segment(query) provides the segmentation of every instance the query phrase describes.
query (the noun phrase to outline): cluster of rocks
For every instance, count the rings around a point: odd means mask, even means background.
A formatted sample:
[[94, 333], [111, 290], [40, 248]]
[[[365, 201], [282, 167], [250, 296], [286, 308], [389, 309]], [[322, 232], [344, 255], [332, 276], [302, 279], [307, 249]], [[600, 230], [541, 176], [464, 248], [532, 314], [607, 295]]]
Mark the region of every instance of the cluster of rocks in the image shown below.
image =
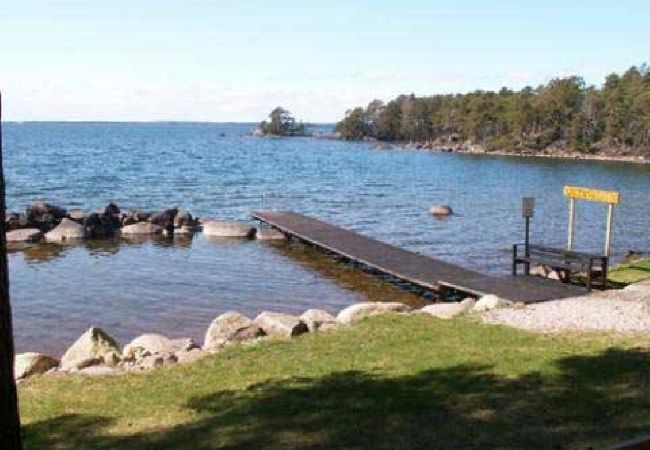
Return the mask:
[[17, 355], [15, 365], [15, 378], [19, 380], [38, 374], [75, 373], [91, 375], [115, 375], [128, 372], [148, 370], [173, 364], [192, 362], [230, 346], [251, 344], [267, 338], [292, 338], [305, 333], [329, 331], [345, 325], [349, 325], [368, 317], [393, 313], [406, 313], [425, 314], [444, 319], [448, 319], [467, 312], [480, 312], [511, 305], [511, 303], [494, 296], [486, 296], [477, 301], [469, 298], [457, 303], [438, 303], [415, 310], [400, 302], [368, 302], [355, 304], [343, 309], [335, 316], [321, 309], [309, 309], [299, 316], [283, 313], [266, 311], [251, 319], [236, 311], [227, 312], [215, 318], [207, 329], [202, 347], [189, 338], [173, 339], [157, 334], [143, 334], [121, 348], [114, 338], [100, 328], [92, 327], [80, 336], [59, 360], [47, 355], [30, 352]]
[[179, 234], [186, 235], [202, 230], [206, 235], [220, 237], [250, 238], [255, 237], [266, 240], [277, 240], [286, 238], [283, 233], [272, 229], [262, 229], [258, 231], [247, 223], [229, 220], [200, 219], [192, 216], [190, 212], [176, 208], [169, 209], [156, 213], [152, 213], [134, 210], [122, 211], [115, 203], [110, 203], [100, 212], [88, 213], [78, 210], [68, 211], [63, 208], [44, 202], [35, 202], [28, 207], [25, 213], [10, 212], [6, 216], [6, 238], [9, 243], [26, 242], [37, 242], [41, 241], [58, 243], [86, 239], [103, 239], [121, 235], [136, 235]]

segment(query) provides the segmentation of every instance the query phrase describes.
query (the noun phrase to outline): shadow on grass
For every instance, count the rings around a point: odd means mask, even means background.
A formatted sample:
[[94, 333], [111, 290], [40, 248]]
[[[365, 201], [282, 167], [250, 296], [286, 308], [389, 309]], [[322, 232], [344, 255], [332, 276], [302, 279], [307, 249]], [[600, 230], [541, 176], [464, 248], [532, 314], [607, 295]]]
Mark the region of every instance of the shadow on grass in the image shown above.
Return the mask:
[[533, 372], [516, 378], [506, 378], [492, 374], [489, 367], [468, 365], [429, 370], [410, 376], [385, 378], [358, 371], [336, 373], [320, 378], [293, 378], [285, 380], [270, 380], [241, 391], [220, 391], [204, 397], [190, 399], [186, 405], [197, 413], [197, 421], [161, 431], [124, 436], [108, 435], [105, 429], [112, 423], [108, 418], [67, 415], [23, 427], [28, 448], [71, 448], [205, 449], [209, 448], [240, 449], [270, 449], [363, 448], [386, 449], [463, 448], [501, 447], [512, 448], [586, 448], [600, 446], [650, 431], [650, 354], [645, 350], [611, 350], [592, 356], [567, 357], [558, 361], [558, 373], [550, 377]]

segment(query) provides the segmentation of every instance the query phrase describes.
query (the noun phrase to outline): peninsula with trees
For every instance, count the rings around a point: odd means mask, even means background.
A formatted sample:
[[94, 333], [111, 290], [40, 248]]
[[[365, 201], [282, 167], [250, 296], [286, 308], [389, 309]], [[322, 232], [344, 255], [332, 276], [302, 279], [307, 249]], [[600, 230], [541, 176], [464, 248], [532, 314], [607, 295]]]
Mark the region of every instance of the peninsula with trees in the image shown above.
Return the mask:
[[565, 156], [570, 155], [624, 157], [633, 157], [644, 160], [650, 159], [650, 66], [644, 64], [638, 67], [633, 66], [622, 74], [613, 73], [606, 77], [601, 87], [587, 85], [582, 77], [574, 76], [554, 79], [535, 88], [531, 87], [515, 90], [504, 87], [497, 92], [478, 90], [470, 93], [425, 96], [401, 95], [387, 103], [375, 99], [366, 106], [348, 110], [345, 116], [335, 127], [342, 138], [353, 140], [375, 140], [399, 143], [417, 148], [530, 155]]

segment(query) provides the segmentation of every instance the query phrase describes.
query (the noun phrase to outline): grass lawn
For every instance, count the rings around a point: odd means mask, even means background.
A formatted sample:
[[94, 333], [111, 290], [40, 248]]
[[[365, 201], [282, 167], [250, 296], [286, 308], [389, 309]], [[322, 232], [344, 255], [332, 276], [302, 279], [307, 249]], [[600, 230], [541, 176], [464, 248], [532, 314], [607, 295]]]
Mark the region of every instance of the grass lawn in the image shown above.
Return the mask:
[[618, 284], [627, 284], [649, 279], [650, 279], [650, 259], [641, 259], [630, 263], [618, 265], [610, 269], [608, 273], [608, 279]]
[[27, 449], [91, 449], [114, 448], [139, 449], [299, 449], [328, 448], [416, 449], [431, 448], [573, 448], [598, 447], [650, 431], [650, 335], [631, 337], [595, 335], [557, 336], [536, 335], [499, 326], [486, 326], [467, 318], [444, 321], [425, 316], [397, 316], [368, 319], [354, 326], [328, 333], [305, 335], [290, 342], [278, 341], [230, 349], [194, 364], [117, 377], [41, 376], [19, 385], [21, 412]]

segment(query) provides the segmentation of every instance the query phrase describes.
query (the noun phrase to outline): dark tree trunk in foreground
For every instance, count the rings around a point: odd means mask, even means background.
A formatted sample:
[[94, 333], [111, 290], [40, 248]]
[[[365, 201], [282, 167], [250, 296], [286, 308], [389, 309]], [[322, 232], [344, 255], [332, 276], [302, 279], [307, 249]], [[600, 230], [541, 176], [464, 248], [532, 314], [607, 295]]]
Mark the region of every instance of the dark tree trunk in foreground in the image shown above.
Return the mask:
[[[2, 164], [2, 132], [0, 124], [0, 446], [3, 450], [18, 450], [22, 449], [16, 387], [14, 376], [14, 346], [12, 330], [12, 319], [9, 292], [7, 258], [5, 232], [5, 193], [4, 174]], [[2, 114], [1, 97], [0, 93], [0, 123]]]

